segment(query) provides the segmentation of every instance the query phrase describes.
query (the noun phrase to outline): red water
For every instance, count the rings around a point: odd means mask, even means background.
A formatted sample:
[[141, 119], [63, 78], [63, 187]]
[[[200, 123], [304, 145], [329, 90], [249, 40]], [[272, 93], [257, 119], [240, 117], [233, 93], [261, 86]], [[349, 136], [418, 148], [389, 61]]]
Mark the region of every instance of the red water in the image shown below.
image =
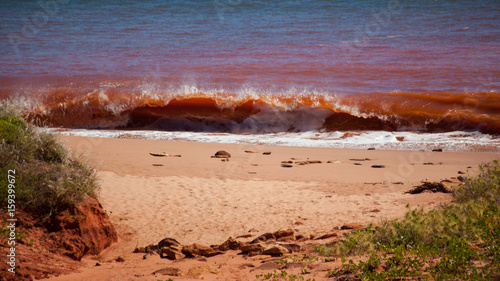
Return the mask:
[[[488, 92], [466, 93], [429, 92], [423, 93], [377, 93], [350, 95], [327, 95], [319, 93], [286, 93], [282, 94], [262, 93], [232, 93], [212, 91], [199, 91], [195, 88], [189, 93], [178, 94], [174, 92], [146, 93], [114, 88], [96, 90], [83, 95], [81, 88], [60, 87], [46, 90], [31, 104], [35, 105], [26, 112], [28, 116], [51, 126], [61, 126], [71, 128], [153, 128], [165, 130], [185, 130], [185, 122], [199, 126], [188, 126], [187, 130], [203, 131], [208, 130], [235, 132], [244, 132], [247, 120], [257, 119], [259, 124], [257, 131], [265, 132], [279, 130], [269, 125], [279, 119], [286, 119], [287, 127], [278, 129], [282, 131], [301, 131], [310, 117], [311, 123], [306, 129], [331, 131], [342, 130], [376, 130], [437, 132], [462, 130], [479, 131], [490, 134], [500, 135], [500, 100], [495, 93]], [[5, 89], [3, 95], [10, 95]], [[301, 123], [301, 127], [296, 126], [297, 121]], [[108, 81], [111, 85], [117, 81]]]

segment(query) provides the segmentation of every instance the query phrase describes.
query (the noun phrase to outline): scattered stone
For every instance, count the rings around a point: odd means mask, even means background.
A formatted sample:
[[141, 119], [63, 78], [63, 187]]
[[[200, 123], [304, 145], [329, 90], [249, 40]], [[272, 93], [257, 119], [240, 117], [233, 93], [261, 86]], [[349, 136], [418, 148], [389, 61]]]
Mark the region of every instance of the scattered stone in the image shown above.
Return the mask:
[[160, 249], [164, 247], [169, 247], [173, 245], [180, 245], [180, 243], [176, 240], [172, 238], [167, 238], [169, 237], [165, 238], [159, 242], [157, 247]]
[[392, 184], [394, 184], [403, 185], [404, 183], [400, 181], [396, 182], [392, 182]]
[[305, 236], [301, 234], [297, 235], [295, 237], [296, 242], [297, 241], [304, 241], [309, 239]]
[[329, 233], [325, 234], [315, 239], [317, 240], [321, 240], [333, 237], [337, 237], [339, 235], [336, 233]]
[[338, 164], [342, 163], [340, 162], [342, 161], [334, 160], [331, 160], [327, 161], [327, 163]]
[[256, 174], [258, 172], [247, 172], [250, 174]]
[[348, 160], [352, 161], [364, 161], [367, 159], [363, 158], [355, 158], [351, 159]]
[[256, 151], [246, 150], [243, 152], [248, 153], [256, 153]]
[[151, 274], [154, 275], [159, 274], [171, 276], [181, 276], [182, 274], [182, 269], [173, 267], [165, 267], [167, 268], [163, 268], [155, 271]]
[[240, 249], [242, 253], [253, 253], [260, 254], [265, 247], [266, 246], [262, 243], [251, 243], [253, 244], [243, 245], [240, 248]]
[[123, 256], [118, 256], [115, 261], [118, 262], [124, 262], [125, 260]]
[[236, 239], [241, 238], [249, 238], [253, 236], [254, 235], [248, 234], [243, 234], [245, 235], [240, 235], [236, 237]]
[[360, 163], [352, 163], [355, 165], [363, 165]]
[[297, 252], [301, 251], [302, 247], [300, 245], [293, 243], [286, 243], [284, 244], [278, 244], [281, 246], [287, 249], [288, 249], [289, 252]]
[[458, 176], [457, 179], [461, 182], [465, 182], [466, 178], [467, 177], [462, 176]]
[[294, 230], [292, 229], [281, 229], [277, 231], [272, 235], [277, 239], [283, 238], [285, 237], [289, 237], [294, 235]]
[[290, 164], [281, 164], [281, 167], [290, 168], [292, 168], [294, 166]]
[[374, 209], [369, 212], [372, 212], [377, 213], [381, 211], [378, 209]]
[[385, 165], [373, 165], [370, 167], [375, 168], [385, 168]]
[[247, 232], [251, 232], [249, 233], [253, 232], [257, 232], [259, 231], [254, 228], [251, 229]]
[[469, 168], [469, 169], [473, 167], [471, 166], [466, 167]]
[[271, 152], [269, 151], [265, 151], [267, 152], [263, 152], [263, 155], [271, 155]]
[[186, 245], [182, 247], [182, 253], [186, 255], [187, 256], [193, 257], [202, 256], [208, 257], [213, 255], [214, 251], [211, 247], [204, 245], [196, 243], [190, 245]]
[[264, 233], [256, 238], [252, 241], [250, 242], [251, 244], [269, 240], [276, 239], [274, 235], [271, 233]]
[[423, 181], [421, 185], [417, 186], [410, 190], [405, 193], [414, 194], [418, 194], [424, 192], [431, 192], [436, 193], [434, 192], [452, 193], [453, 191], [453, 186], [460, 185], [461, 183], [456, 181], [448, 180], [444, 180], [440, 182], [429, 182]]
[[372, 148], [368, 148], [368, 150], [375, 150], [375, 148], [371, 147]]
[[298, 221], [293, 224], [297, 225], [304, 225], [304, 223], [300, 221]]
[[97, 266], [101, 266], [101, 263], [98, 262], [94, 265]]
[[136, 247], [133, 251], [133, 253], [144, 253], [146, 252], [145, 247]]
[[152, 164], [152, 166], [165, 166], [162, 164]]
[[434, 165], [434, 163], [430, 162], [426, 162], [428, 163], [423, 163], [423, 165]]
[[363, 227], [362, 226], [358, 224], [346, 224], [342, 226], [341, 225], [341, 230], [359, 229]]
[[251, 164], [251, 166], [260, 166], [257, 164]]
[[151, 155], [157, 157], [167, 157], [170, 155], [164, 152], [161, 153], [148, 153]]
[[458, 174], [466, 174], [466, 173], [462, 171], [458, 171]]
[[284, 255], [289, 253], [288, 249], [282, 246], [278, 245], [270, 245], [265, 248], [264, 249], [262, 252], [263, 255], [280, 256]]
[[218, 151], [217, 151], [214, 156], [211, 156], [211, 158], [230, 158], [231, 156], [231, 154], [226, 151], [222, 150]]
[[307, 160], [305, 161], [297, 161], [294, 163], [300, 165], [315, 164], [319, 164], [323, 162], [319, 160]]
[[401, 142], [402, 141], [403, 141], [405, 137], [396, 137], [396, 140]]
[[218, 247], [220, 251], [235, 250], [240, 249], [241, 243], [235, 239], [231, 237], [229, 237], [225, 242]]
[[226, 162], [230, 160], [227, 158], [222, 158], [221, 160], [222, 162]]
[[182, 252], [182, 245], [178, 244], [180, 245], [172, 245], [168, 247], [164, 247], [160, 248], [159, 252], [161, 258], [169, 258], [175, 260], [180, 260], [185, 258], [186, 257]]
[[293, 164], [293, 161], [281, 161], [281, 163], [292, 164]]
[[442, 152], [444, 151], [440, 148], [436, 149], [432, 149], [432, 152]]

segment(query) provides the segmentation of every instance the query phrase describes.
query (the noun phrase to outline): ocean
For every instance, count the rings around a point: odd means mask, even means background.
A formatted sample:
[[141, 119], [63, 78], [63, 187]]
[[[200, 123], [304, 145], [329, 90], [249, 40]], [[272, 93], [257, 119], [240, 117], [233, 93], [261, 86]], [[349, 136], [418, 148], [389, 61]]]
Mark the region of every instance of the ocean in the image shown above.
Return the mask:
[[327, 147], [376, 147], [394, 149], [426, 149], [439, 146], [451, 150], [500, 152], [500, 2], [496, 0], [463, 1], [459, 0], [364, 0], [342, 1], [326, 0], [264, 1], [226, 0], [195, 1], [165, 0], [139, 1], [37, 0], [33, 1], [1, 1], [0, 9], [0, 99], [9, 100], [23, 107], [27, 117], [47, 126], [52, 132], [92, 136], [129, 136], [146, 138]]

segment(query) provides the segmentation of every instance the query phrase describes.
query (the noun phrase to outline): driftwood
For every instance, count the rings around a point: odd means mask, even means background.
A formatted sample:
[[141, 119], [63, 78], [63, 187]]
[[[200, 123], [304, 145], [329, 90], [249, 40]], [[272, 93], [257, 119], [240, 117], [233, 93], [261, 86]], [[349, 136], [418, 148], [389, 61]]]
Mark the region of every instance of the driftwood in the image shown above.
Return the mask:
[[[453, 191], [452, 187], [451, 187], [454, 182], [453, 182], [449, 180], [444, 180], [440, 182], [427, 182], [423, 181], [421, 185], [417, 186], [410, 190], [405, 193], [415, 194], [418, 194], [427, 191], [433, 192], [452, 193]], [[458, 185], [458, 182], [454, 184]]]

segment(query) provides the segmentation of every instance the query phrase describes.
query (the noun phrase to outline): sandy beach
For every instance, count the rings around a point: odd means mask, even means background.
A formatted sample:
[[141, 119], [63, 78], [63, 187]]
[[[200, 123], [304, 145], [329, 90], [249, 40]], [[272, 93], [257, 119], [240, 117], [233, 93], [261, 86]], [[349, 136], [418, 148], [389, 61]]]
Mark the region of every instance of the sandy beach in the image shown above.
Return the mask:
[[[135, 247], [155, 244], [165, 237], [175, 238], [183, 244], [201, 243], [206, 245], [221, 244], [229, 237], [251, 234], [246, 241], [266, 232], [272, 232], [282, 228], [293, 228], [297, 234], [319, 236], [348, 223], [365, 225], [376, 224], [403, 216], [408, 208], [433, 208], [451, 201], [451, 194], [435, 193], [410, 194], [404, 193], [423, 180], [436, 181], [459, 176], [459, 171], [474, 175], [478, 165], [498, 158], [498, 154], [445, 152], [358, 150], [244, 145], [128, 139], [89, 138], [68, 136], [59, 136], [60, 140], [75, 153], [90, 160], [98, 171], [102, 187], [99, 200], [118, 230], [119, 242], [97, 257], [87, 257], [79, 273], [59, 277], [52, 280], [158, 280], [151, 272], [174, 263], [179, 267], [189, 267], [201, 261], [174, 262], [154, 257], [143, 260], [142, 255], [131, 253]], [[234, 270], [247, 261], [234, 253], [211, 258], [207, 262], [218, 266], [220, 273], [203, 275], [206, 280], [254, 280], [256, 273], [249, 270]], [[232, 154], [228, 161], [210, 157], [221, 149]], [[296, 162], [308, 160], [322, 162], [300, 165]], [[125, 256], [125, 262], [117, 263], [113, 261], [118, 256]], [[292, 161], [291, 167], [282, 167], [282, 161]], [[167, 153], [165, 157], [153, 156], [149, 153]], [[101, 266], [95, 267], [96, 259], [103, 261]], [[381, 164], [385, 168], [372, 168]], [[183, 276], [182, 280], [189, 280], [189, 276]], [[321, 280], [321, 275], [317, 275], [315, 280]]]

